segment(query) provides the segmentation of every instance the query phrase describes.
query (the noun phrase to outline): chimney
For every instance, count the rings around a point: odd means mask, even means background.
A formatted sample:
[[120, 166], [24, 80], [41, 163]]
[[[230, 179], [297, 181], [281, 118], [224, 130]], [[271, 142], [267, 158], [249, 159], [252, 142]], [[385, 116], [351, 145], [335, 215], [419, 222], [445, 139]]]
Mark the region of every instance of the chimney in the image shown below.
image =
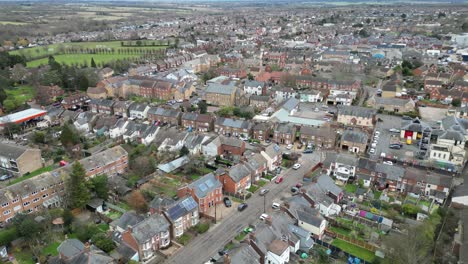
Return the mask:
[[89, 252], [91, 244], [90, 246], [90, 244], [88, 240], [84, 245], [84, 252]]
[[229, 254], [225, 254], [224, 257], [224, 259], [223, 264], [231, 264], [231, 259]]

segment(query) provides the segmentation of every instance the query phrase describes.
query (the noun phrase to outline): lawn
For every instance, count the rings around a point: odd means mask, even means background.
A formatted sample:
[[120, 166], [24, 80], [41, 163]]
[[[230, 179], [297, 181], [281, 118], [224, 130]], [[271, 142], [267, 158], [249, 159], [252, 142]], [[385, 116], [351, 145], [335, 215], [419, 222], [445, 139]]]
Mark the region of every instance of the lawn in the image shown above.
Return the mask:
[[259, 188], [259, 186], [253, 185], [251, 185], [250, 188], [249, 188], [246, 190], [252, 193], [255, 193]]
[[183, 245], [187, 245], [188, 243], [192, 238], [193, 237], [189, 234], [188, 233], [184, 233], [183, 235], [178, 238], [177, 237], [177, 242]]
[[54, 242], [43, 248], [42, 253], [46, 256], [50, 255], [49, 254], [53, 256], [57, 256], [58, 254], [57, 247], [61, 244], [58, 242]]
[[337, 247], [343, 250], [344, 251], [364, 260], [369, 262], [373, 262], [375, 258], [375, 254], [371, 251], [365, 249], [354, 245], [347, 242], [339, 239], [335, 239], [332, 243], [332, 245]]
[[118, 202], [116, 205], [116, 206], [121, 208], [127, 211], [131, 210], [131, 207], [127, 204], [126, 203], [121, 201], [122, 202]]
[[107, 232], [109, 229], [109, 225], [106, 223], [102, 223], [98, 225], [98, 228], [104, 232]]
[[347, 236], [349, 236], [349, 235], [351, 231], [346, 229], [341, 228], [332, 226], [328, 227], [329, 230], [334, 232], [337, 233]]
[[113, 220], [115, 220], [121, 217], [122, 213], [117, 211], [112, 210], [108, 210], [110, 211], [105, 215]]
[[22, 250], [23, 251], [15, 252], [13, 254], [18, 263], [25, 264], [34, 264], [34, 261], [32, 260], [32, 256], [31, 252]]
[[34, 98], [35, 96], [35, 90], [32, 86], [28, 86], [24, 85], [26, 86], [20, 86], [8, 89], [4, 89], [9, 99], [13, 99], [19, 101], [23, 103], [28, 101]]
[[267, 181], [263, 180], [259, 180], [257, 184], [259, 187], [262, 187], [268, 183]]
[[16, 178], [10, 181], [7, 185], [9, 186], [20, 182], [33, 177], [39, 175], [43, 173], [48, 172], [53, 170], [53, 165], [51, 165], [39, 169], [33, 172], [28, 175], [23, 176], [18, 178]]
[[358, 186], [354, 184], [347, 184], [345, 187], [346, 192], [351, 193], [355, 193], [357, 189]]
[[247, 234], [243, 232], [239, 233], [235, 238], [235, 240], [240, 241], [241, 241], [245, 238]]
[[[59, 55], [53, 55], [56, 61], [62, 64], [70, 65], [74, 64], [79, 65], [91, 65], [91, 59], [93, 58], [96, 64], [103, 64], [120, 59], [121, 60], [125, 60], [133, 58], [137, 58], [141, 56], [137, 54], [63, 54]], [[48, 58], [43, 58], [41, 59], [33, 60], [27, 63], [27, 68], [32, 68], [48, 64]]]

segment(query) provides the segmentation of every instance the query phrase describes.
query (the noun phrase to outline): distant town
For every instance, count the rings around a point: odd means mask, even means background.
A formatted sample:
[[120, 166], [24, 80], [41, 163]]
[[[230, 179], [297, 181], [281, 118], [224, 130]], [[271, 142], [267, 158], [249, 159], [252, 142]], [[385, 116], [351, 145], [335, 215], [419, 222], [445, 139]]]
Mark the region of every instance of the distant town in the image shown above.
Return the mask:
[[172, 264], [300, 264], [323, 263], [373, 264], [468, 263], [468, 178], [468, 5], [464, 3], [410, 2], [384, 3], [232, 2], [77, 2], [0, 2], [0, 263], [103, 264], [117, 263]]

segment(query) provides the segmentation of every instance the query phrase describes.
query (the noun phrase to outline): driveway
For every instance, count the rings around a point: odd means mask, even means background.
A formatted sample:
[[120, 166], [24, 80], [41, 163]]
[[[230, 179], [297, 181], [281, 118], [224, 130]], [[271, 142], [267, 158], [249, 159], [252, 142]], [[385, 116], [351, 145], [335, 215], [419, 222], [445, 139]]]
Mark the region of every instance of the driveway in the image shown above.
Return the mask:
[[206, 233], [197, 237], [175, 255], [167, 259], [164, 263], [179, 264], [201, 264], [206, 262], [228, 243], [245, 227], [256, 222], [260, 215], [263, 213], [264, 207], [269, 208], [273, 200], [286, 194], [291, 186], [302, 180], [303, 175], [315, 165], [320, 160], [320, 152], [315, 152], [312, 154], [303, 156], [300, 161], [303, 166], [297, 170], [290, 169], [283, 172], [284, 181], [280, 184], [276, 184], [272, 182], [263, 187], [271, 190], [266, 194], [265, 198], [257, 193], [247, 200], [248, 207], [242, 212], [235, 212], [229, 217], [220, 222], [214, 226]]

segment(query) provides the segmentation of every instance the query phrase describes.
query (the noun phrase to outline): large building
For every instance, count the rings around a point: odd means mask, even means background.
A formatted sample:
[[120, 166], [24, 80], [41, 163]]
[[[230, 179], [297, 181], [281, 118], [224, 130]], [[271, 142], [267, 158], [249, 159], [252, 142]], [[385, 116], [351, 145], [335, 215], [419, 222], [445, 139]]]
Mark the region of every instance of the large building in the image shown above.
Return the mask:
[[41, 150], [28, 148], [21, 146], [9, 144], [0, 143], [0, 174], [2, 175], [6, 174], [10, 175], [19, 176], [32, 172], [42, 167], [43, 164], [41, 156]]
[[128, 168], [128, 155], [127, 151], [120, 146], [115, 147], [111, 148], [83, 159], [80, 162], [86, 170], [86, 177], [93, 177], [99, 175], [105, 174], [109, 176], [122, 173]]
[[222, 106], [234, 106], [235, 102], [237, 87], [235, 86], [235, 82], [226, 80], [220, 83], [209, 83], [206, 89], [205, 94], [205, 99], [208, 104]]
[[0, 117], [0, 127], [1, 127], [8, 123], [14, 123], [19, 124], [32, 120], [39, 118], [46, 115], [48, 111], [37, 109], [31, 108], [25, 110], [8, 115]]

